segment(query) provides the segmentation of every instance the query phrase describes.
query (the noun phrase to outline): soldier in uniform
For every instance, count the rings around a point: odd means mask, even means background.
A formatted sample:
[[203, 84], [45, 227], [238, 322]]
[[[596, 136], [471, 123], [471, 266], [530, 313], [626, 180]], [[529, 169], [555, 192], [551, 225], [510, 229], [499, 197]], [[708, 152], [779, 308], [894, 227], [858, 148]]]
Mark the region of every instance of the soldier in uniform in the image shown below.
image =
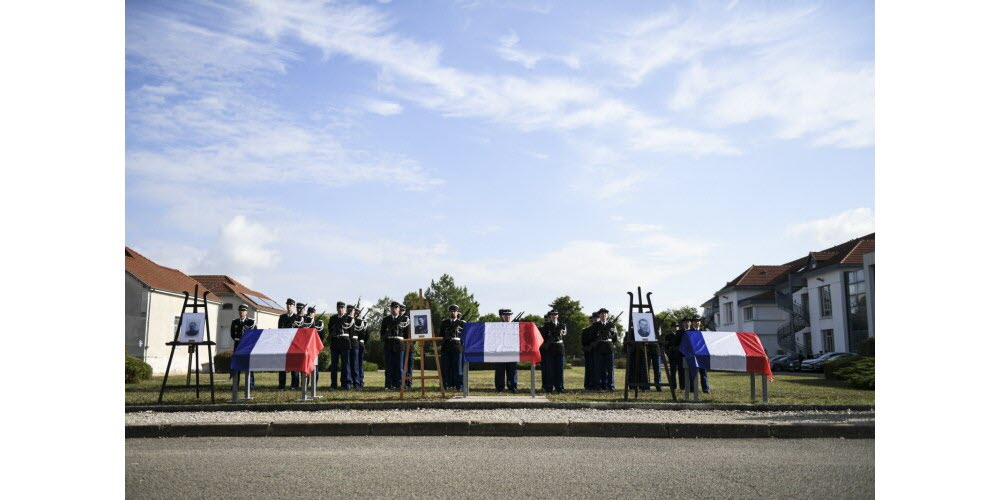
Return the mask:
[[593, 312], [590, 317], [590, 325], [581, 332], [581, 343], [584, 356], [584, 387], [585, 391], [589, 391], [596, 390], [596, 371], [593, 348], [595, 340], [594, 335], [594, 326], [599, 316], [598, 312]]
[[[509, 389], [511, 393], [517, 393], [517, 362], [507, 362], [505, 363], [495, 363], [495, 375], [494, 379], [495, 385], [496, 392], [502, 392], [505, 385]], [[509, 309], [500, 309], [499, 313], [502, 322], [511, 322], [512, 311]]]
[[331, 349], [331, 365], [330, 369], [331, 379], [331, 389], [337, 389], [337, 372], [340, 371], [340, 389], [349, 390], [353, 385], [350, 369], [350, 335], [353, 330], [353, 318], [346, 313], [346, 304], [342, 301], [338, 301], [336, 305], [337, 309], [337, 314], [331, 317], [328, 338], [328, 343]]
[[393, 301], [390, 306], [390, 314], [383, 317], [380, 330], [380, 335], [384, 345], [385, 363], [385, 389], [398, 390], [402, 385], [403, 343], [404, 336], [408, 334], [409, 318], [401, 315], [401, 305], [397, 302]]
[[360, 315], [360, 309], [354, 308], [352, 316], [354, 319], [354, 330], [352, 334], [352, 351], [354, 351], [355, 363], [357, 370], [353, 378], [354, 387], [361, 389], [364, 385], [364, 360], [365, 344], [368, 339], [367, 327]]
[[[240, 341], [246, 330], [251, 330], [255, 328], [255, 321], [247, 317], [249, 307], [245, 304], [241, 304], [238, 309], [239, 313], [239, 317], [233, 320], [231, 324], [231, 337], [234, 343], [233, 352], [237, 350]], [[246, 383], [252, 388], [254, 387], [254, 377], [252, 372], [248, 372]], [[240, 372], [230, 373], [230, 379], [236, 376], [239, 383]]]
[[[286, 301], [286, 313], [279, 316], [278, 329], [289, 328], [296, 328], [301, 319], [293, 310], [297, 303], [289, 297]], [[287, 372], [278, 372], [278, 388], [283, 390], [286, 386], [286, 382]], [[298, 372], [292, 372], [292, 384], [293, 388], [298, 386]]]
[[540, 350], [542, 351], [543, 389], [546, 393], [556, 392], [560, 394], [564, 392], [563, 375], [565, 364], [565, 351], [564, 338], [566, 334], [566, 325], [559, 322], [559, 313], [556, 309], [547, 314], [548, 321], [543, 326], [541, 332], [543, 343]]
[[449, 316], [442, 320], [439, 331], [443, 341], [441, 357], [443, 383], [446, 389], [463, 390], [464, 384], [462, 373], [462, 356], [463, 348], [461, 340], [461, 335], [465, 327], [465, 321], [461, 319], [461, 314], [457, 305], [453, 304], [449, 306]]
[[[709, 386], [707, 369], [703, 367], [699, 367], [697, 370], [700, 376], [701, 388], [702, 392], [706, 394], [710, 394], [710, 388]], [[701, 325], [702, 319], [699, 317], [693, 317], [691, 320], [692, 327], [690, 328], [694, 331], [701, 331]], [[693, 370], [688, 376], [693, 388], [695, 374], [694, 376]]]
[[[683, 356], [680, 352], [680, 343], [684, 330], [681, 325], [676, 322], [672, 322], [671, 325], [672, 330], [662, 336], [661, 344], [668, 360], [668, 383], [672, 391], [679, 387], [682, 391], [686, 386], [686, 382], [683, 365], [684, 361]], [[688, 324], [690, 323], [683, 319], [682, 324]]]
[[600, 317], [594, 325], [594, 348], [598, 390], [607, 391], [614, 391], [614, 349], [618, 342], [617, 330], [614, 325], [608, 322], [608, 315], [609, 311], [605, 308], [601, 308], [598, 312]]
[[351, 319], [351, 324], [347, 332], [349, 336], [348, 355], [348, 369], [350, 381], [349, 383], [351, 388], [357, 388], [358, 370], [357, 353], [358, 345], [358, 338], [356, 334], [355, 313], [355, 306], [351, 304], [346, 304], [346, 315]]

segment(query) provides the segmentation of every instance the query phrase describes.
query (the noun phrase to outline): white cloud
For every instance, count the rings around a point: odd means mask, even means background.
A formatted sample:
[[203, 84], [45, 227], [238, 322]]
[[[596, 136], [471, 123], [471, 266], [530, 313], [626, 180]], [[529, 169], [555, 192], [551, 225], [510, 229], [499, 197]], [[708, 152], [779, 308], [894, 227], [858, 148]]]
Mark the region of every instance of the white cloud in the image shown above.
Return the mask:
[[520, 37], [512, 31], [499, 39], [499, 44], [496, 51], [502, 59], [520, 64], [528, 69], [533, 69], [538, 62], [547, 59], [562, 63], [568, 67], [574, 69], [579, 69], [580, 65], [580, 60], [578, 56], [572, 55], [556, 55], [543, 52], [533, 52], [525, 50], [519, 47]]
[[364, 108], [369, 112], [384, 116], [389, 116], [401, 113], [403, 109], [401, 105], [395, 102], [375, 99], [368, 99], [363, 104]]
[[653, 224], [628, 223], [624, 225], [623, 230], [627, 232], [645, 232], [662, 231], [663, 227], [659, 225]]
[[808, 221], [790, 226], [787, 230], [787, 234], [794, 237], [803, 237], [824, 246], [829, 246], [876, 231], [873, 211], [869, 208], [862, 207], [845, 211], [827, 218]]
[[[247, 3], [248, 14], [234, 22], [247, 37], [264, 36], [276, 43], [289, 35], [328, 54], [341, 54], [379, 68], [379, 90], [451, 117], [480, 118], [513, 125], [523, 130], [554, 129], [564, 131], [586, 128], [607, 130], [641, 136], [629, 146], [640, 150], [667, 151], [700, 154], [731, 154], [735, 149], [724, 138], [708, 133], [684, 129], [653, 117], [620, 100], [606, 95], [597, 87], [574, 79], [550, 77], [525, 78], [503, 75], [472, 73], [440, 63], [442, 50], [439, 46], [403, 37], [391, 31], [391, 22], [382, 12], [368, 6], [316, 3], [279, 4], [261, 1]], [[530, 57], [521, 62], [538, 62]]]
[[268, 247], [278, 240], [275, 232], [258, 223], [250, 222], [243, 214], [234, 218], [221, 229], [217, 246], [222, 256], [237, 269], [242, 270], [256, 268], [267, 268], [275, 266], [279, 261], [279, 256], [277, 250]]

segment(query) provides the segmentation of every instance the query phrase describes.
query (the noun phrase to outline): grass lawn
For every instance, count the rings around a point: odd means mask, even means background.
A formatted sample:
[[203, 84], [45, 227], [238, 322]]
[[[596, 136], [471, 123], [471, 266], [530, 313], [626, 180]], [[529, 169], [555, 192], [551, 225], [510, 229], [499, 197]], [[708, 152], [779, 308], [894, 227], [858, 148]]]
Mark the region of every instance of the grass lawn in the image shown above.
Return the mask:
[[[769, 385], [769, 402], [777, 404], [838, 404], [875, 405], [875, 391], [850, 388], [845, 382], [828, 380], [816, 375], [778, 373]], [[383, 390], [384, 372], [366, 372], [365, 389], [348, 391], [330, 390], [330, 372], [320, 373], [319, 393], [324, 397], [316, 402], [398, 400], [399, 392]], [[703, 402], [726, 403], [750, 403], [749, 375], [721, 372], [711, 372], [708, 377], [712, 393], [700, 395]], [[565, 394], [548, 396], [551, 401], [621, 401], [624, 370], [616, 370], [615, 379], [618, 389], [615, 393], [582, 392], [583, 368], [576, 368], [564, 371], [565, 387], [570, 390]], [[280, 403], [295, 402], [302, 391], [277, 390], [277, 373], [260, 373], [255, 375], [254, 403]], [[196, 398], [194, 388], [180, 389], [185, 383], [185, 375], [170, 376], [164, 398], [164, 404], [189, 404], [206, 403], [210, 401], [207, 390], [203, 391], [200, 399]], [[125, 400], [127, 405], [156, 404], [163, 375], [155, 376], [152, 380], [126, 385]], [[470, 395], [497, 395], [493, 387], [493, 371], [480, 370], [470, 372]], [[216, 404], [226, 404], [231, 394], [231, 384], [227, 374], [216, 374]], [[652, 391], [639, 393], [639, 402], [670, 402], [669, 390], [665, 388], [663, 393]], [[530, 370], [520, 370], [518, 376], [520, 393], [528, 395], [530, 387]], [[409, 401], [420, 399], [419, 385], [405, 395]], [[428, 396], [433, 397], [438, 386], [436, 381], [428, 380]], [[536, 387], [541, 394], [541, 371], [536, 370]], [[208, 377], [203, 373], [202, 381], [206, 390]], [[758, 399], [761, 391], [759, 375], [757, 381]], [[683, 400], [683, 391], [678, 390], [678, 399]]]

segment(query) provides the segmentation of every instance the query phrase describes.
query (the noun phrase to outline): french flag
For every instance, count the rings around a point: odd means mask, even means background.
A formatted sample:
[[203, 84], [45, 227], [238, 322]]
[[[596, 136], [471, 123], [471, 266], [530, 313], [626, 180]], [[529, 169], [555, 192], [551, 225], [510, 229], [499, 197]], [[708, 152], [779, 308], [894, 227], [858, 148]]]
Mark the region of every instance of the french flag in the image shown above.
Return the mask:
[[492, 363], [515, 362], [530, 362], [537, 363], [541, 361], [539, 349], [543, 339], [536, 325], [532, 322], [471, 322], [466, 324], [461, 336], [464, 356], [466, 362], [488, 362]]
[[766, 374], [769, 380], [773, 380], [768, 357], [757, 335], [751, 332], [719, 332], [690, 330], [685, 332], [680, 347], [681, 354], [692, 362], [695, 367], [714, 370], [757, 373]]
[[292, 371], [312, 373], [323, 345], [315, 328], [300, 328], [298, 329], [278, 329], [248, 330], [244, 334], [232, 356], [231, 371]]

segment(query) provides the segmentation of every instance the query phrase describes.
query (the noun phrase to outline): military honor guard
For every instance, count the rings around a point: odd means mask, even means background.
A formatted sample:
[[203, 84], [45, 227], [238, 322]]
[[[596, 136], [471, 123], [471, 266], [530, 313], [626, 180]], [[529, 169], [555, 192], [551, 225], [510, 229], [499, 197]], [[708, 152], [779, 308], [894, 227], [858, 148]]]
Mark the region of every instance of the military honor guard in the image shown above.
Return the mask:
[[331, 389], [337, 389], [337, 372], [340, 371], [340, 389], [349, 391], [353, 386], [350, 369], [350, 362], [351, 346], [350, 337], [353, 327], [353, 318], [346, 313], [346, 304], [339, 300], [336, 305], [338, 314], [330, 318], [329, 335], [328, 343], [331, 348]]
[[565, 364], [565, 348], [564, 341], [567, 331], [566, 325], [559, 321], [559, 314], [558, 310], [551, 310], [546, 317], [547, 321], [543, 325], [541, 332], [544, 341], [540, 348], [542, 356], [542, 378], [543, 390], [547, 393], [554, 393], [562, 394], [565, 390], [563, 380]]
[[672, 331], [664, 335], [661, 340], [662, 345], [668, 361], [668, 382], [672, 392], [679, 387], [682, 391], [686, 386], [683, 355], [680, 352], [680, 345], [683, 334], [690, 325], [689, 320], [685, 319], [679, 323], [677, 322], [671, 322]]
[[[709, 386], [707, 368], [700, 367], [696, 370], [700, 376], [701, 388], [702, 392], [706, 394], [710, 394], [710, 388]], [[691, 322], [691, 330], [696, 331], [702, 331], [702, 319], [699, 317], [694, 317], [690, 318]], [[689, 366], [689, 381], [693, 387], [695, 375]]]
[[353, 378], [354, 387], [359, 389], [364, 386], [364, 362], [365, 344], [368, 340], [368, 335], [367, 326], [364, 321], [360, 316], [361, 310], [356, 307], [353, 311], [354, 325], [354, 331], [352, 335], [352, 350], [354, 353], [357, 370]]
[[409, 318], [401, 315], [401, 304], [393, 301], [390, 306], [390, 314], [383, 317], [380, 329], [380, 335], [384, 345], [385, 365], [385, 388], [389, 390], [399, 390], [402, 384], [403, 354], [403, 339], [408, 336]]
[[441, 356], [443, 384], [446, 390], [453, 389], [461, 392], [464, 388], [462, 357], [463, 348], [461, 338], [466, 322], [461, 319], [461, 314], [457, 305], [453, 304], [449, 306], [448, 317], [442, 320], [439, 330], [443, 341]]
[[618, 342], [618, 335], [615, 325], [608, 322], [608, 315], [609, 311], [605, 308], [601, 308], [598, 312], [600, 317], [594, 325], [594, 341], [595, 364], [597, 372], [597, 382], [598, 390], [605, 391], [615, 391], [614, 374], [614, 349]]
[[[248, 330], [255, 329], [255, 320], [248, 318], [248, 305], [242, 304], [238, 307], [239, 317], [233, 320], [231, 324], [231, 337], [234, 343], [233, 351], [235, 352], [244, 333]], [[254, 377], [252, 372], [248, 372], [246, 383], [252, 388], [254, 387]], [[237, 383], [239, 383], [240, 372], [230, 373], [230, 378], [237, 377]]]
[[[505, 363], [495, 363], [495, 375], [494, 379], [495, 385], [496, 392], [502, 392], [505, 386], [509, 389], [511, 393], [517, 393], [517, 362], [507, 362]], [[502, 322], [511, 322], [512, 310], [504, 308], [499, 310], [499, 314]]]
[[[289, 297], [286, 301], [286, 312], [279, 317], [278, 324], [278, 329], [287, 328], [297, 328], [302, 318], [293, 310], [297, 303]], [[278, 372], [278, 390], [286, 388], [287, 372]], [[292, 372], [292, 387], [297, 388], [299, 381], [297, 372]]]
[[358, 353], [359, 341], [356, 330], [357, 322], [355, 311], [356, 309], [354, 305], [348, 304], [346, 307], [346, 314], [351, 320], [351, 325], [348, 330], [349, 338], [348, 370], [350, 375], [350, 384], [351, 388], [358, 388], [358, 373], [359, 369], [358, 358]]
[[597, 321], [599, 316], [598, 312], [593, 312], [590, 317], [590, 325], [581, 332], [581, 344], [584, 355], [584, 391], [592, 391], [597, 389], [596, 378], [596, 371], [593, 348], [596, 341], [594, 335], [594, 325]]

